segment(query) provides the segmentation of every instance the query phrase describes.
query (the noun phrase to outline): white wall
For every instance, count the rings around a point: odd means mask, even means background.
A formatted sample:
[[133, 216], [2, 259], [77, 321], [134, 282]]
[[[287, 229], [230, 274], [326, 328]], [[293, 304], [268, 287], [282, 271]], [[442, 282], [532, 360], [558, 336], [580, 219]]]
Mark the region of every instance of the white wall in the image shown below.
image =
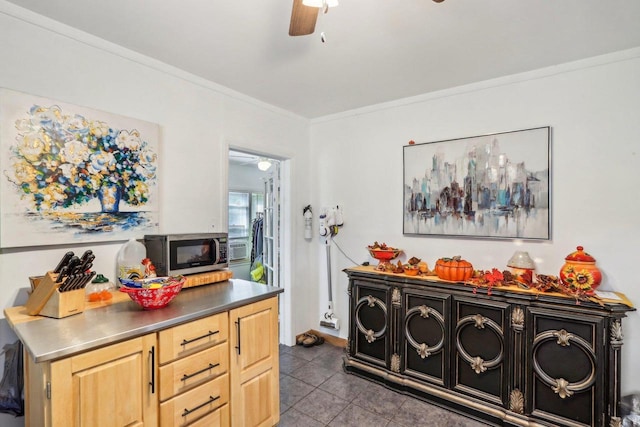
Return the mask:
[[[594, 256], [604, 275], [602, 287], [624, 292], [633, 302], [640, 303], [636, 266], [639, 240], [640, 182], [640, 49], [518, 76], [514, 76], [325, 118], [312, 123], [311, 133], [314, 180], [312, 190], [314, 206], [342, 205], [346, 224], [335, 239], [355, 262], [371, 261], [364, 247], [376, 240], [405, 250], [404, 259], [414, 256], [424, 259], [432, 268], [437, 258], [445, 256], [461, 255], [479, 269], [506, 268], [506, 262], [516, 249], [526, 250], [538, 260], [538, 272], [557, 275], [566, 255], [581, 245]], [[411, 140], [427, 142], [542, 126], [552, 126], [552, 240], [543, 242], [495, 241], [491, 240], [402, 236], [403, 146]], [[625, 393], [639, 390], [640, 374], [637, 363], [640, 358], [640, 316], [634, 312], [623, 323], [624, 332], [622, 389]], [[339, 252], [333, 251], [334, 299], [339, 319], [348, 320], [347, 277], [341, 270], [354, 265]], [[325, 311], [326, 290], [322, 284], [319, 288], [318, 313]], [[318, 263], [324, 263], [324, 251], [317, 254]], [[341, 337], [347, 337], [347, 327], [338, 331]], [[325, 283], [324, 270], [320, 269], [320, 282]]]
[[[288, 237], [294, 250], [304, 257], [310, 246], [304, 241], [301, 231], [302, 219], [292, 215], [308, 203], [309, 177], [303, 171], [308, 170], [308, 121], [167, 66], [26, 11], [0, 0], [0, 86], [53, 99], [132, 117], [161, 124], [161, 174], [160, 178], [161, 230], [168, 232], [226, 231], [227, 225], [227, 154], [229, 146], [274, 154], [290, 159], [289, 166], [292, 182], [286, 221], [295, 222]], [[25, 302], [29, 276], [42, 274], [53, 267], [64, 252], [71, 250], [81, 252], [90, 247], [96, 252], [95, 270], [113, 277], [116, 252], [123, 242], [108, 244], [0, 249], [0, 307], [4, 308]], [[17, 339], [3, 319], [0, 323], [0, 346]], [[21, 425], [24, 421], [0, 414], [0, 426]], [[295, 317], [305, 316], [304, 308], [294, 307], [290, 317], [292, 322], [299, 322]], [[299, 270], [287, 271], [287, 286], [296, 281]]]

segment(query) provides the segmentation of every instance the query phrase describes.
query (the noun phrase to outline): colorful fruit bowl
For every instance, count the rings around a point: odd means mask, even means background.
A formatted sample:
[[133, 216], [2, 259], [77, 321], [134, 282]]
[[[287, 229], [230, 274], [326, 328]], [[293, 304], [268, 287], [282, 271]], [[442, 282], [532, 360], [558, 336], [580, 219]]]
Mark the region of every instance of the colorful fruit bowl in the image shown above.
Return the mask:
[[168, 277], [161, 277], [150, 279], [135, 280], [131, 285], [122, 280], [123, 286], [120, 287], [120, 291], [128, 294], [131, 299], [145, 309], [156, 309], [165, 307], [181, 290], [186, 279], [184, 276], [172, 276]]

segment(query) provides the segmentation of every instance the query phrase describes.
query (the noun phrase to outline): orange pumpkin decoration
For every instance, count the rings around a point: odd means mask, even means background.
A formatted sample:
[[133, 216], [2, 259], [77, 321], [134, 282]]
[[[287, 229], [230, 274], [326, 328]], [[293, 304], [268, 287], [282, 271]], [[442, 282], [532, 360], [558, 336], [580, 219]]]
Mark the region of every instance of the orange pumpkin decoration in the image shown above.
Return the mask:
[[439, 278], [444, 280], [460, 282], [469, 280], [473, 274], [473, 268], [472, 264], [458, 256], [451, 258], [441, 258], [436, 261], [435, 270], [436, 273]]

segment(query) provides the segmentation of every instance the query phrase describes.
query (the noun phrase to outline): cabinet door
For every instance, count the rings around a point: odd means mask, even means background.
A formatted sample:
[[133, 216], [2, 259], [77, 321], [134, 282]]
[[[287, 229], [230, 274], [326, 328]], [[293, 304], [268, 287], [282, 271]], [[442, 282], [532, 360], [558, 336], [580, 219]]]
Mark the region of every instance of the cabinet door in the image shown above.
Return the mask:
[[509, 304], [490, 300], [482, 300], [474, 298], [454, 297], [454, 305], [453, 309], [455, 330], [453, 334], [452, 357], [452, 384], [454, 389], [480, 399], [502, 406], [506, 405], [509, 373], [509, 336], [507, 332], [510, 309]]
[[603, 407], [605, 383], [603, 379], [604, 371], [603, 349], [604, 319], [598, 316], [591, 316], [587, 314], [537, 308], [530, 308], [531, 326], [527, 339], [529, 347], [527, 351], [530, 377], [530, 387], [527, 391], [526, 406], [527, 413], [555, 424], [566, 424], [590, 426], [599, 426], [604, 424], [604, 413], [607, 408]]
[[157, 376], [155, 347], [156, 343], [155, 333], [51, 363], [51, 426], [78, 427], [84, 426], [101, 427], [142, 426], [157, 426], [157, 413], [156, 380]]
[[449, 321], [448, 317], [450, 302], [450, 296], [427, 291], [405, 290], [401, 326], [403, 337], [404, 373], [422, 380], [448, 387], [449, 357], [450, 352], [449, 335]]
[[231, 412], [232, 426], [275, 426], [279, 421], [279, 367], [278, 338], [278, 298], [272, 298], [235, 309], [230, 312], [230, 325], [233, 330], [229, 337], [230, 356]]
[[391, 312], [389, 298], [390, 291], [389, 286], [371, 281], [354, 280], [352, 288], [351, 303], [351, 328], [350, 333], [352, 342], [350, 346], [351, 355], [357, 358], [382, 367], [390, 367], [390, 350]]

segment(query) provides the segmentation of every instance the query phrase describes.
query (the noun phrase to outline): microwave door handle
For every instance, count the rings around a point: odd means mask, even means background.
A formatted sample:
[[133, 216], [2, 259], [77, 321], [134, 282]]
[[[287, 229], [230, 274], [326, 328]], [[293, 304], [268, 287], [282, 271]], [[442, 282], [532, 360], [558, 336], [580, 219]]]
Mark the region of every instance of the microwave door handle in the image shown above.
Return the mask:
[[214, 264], [218, 264], [220, 263], [220, 259], [221, 247], [220, 242], [216, 239], [214, 239], [212, 244], [213, 244], [215, 250], [214, 251], [215, 257]]

